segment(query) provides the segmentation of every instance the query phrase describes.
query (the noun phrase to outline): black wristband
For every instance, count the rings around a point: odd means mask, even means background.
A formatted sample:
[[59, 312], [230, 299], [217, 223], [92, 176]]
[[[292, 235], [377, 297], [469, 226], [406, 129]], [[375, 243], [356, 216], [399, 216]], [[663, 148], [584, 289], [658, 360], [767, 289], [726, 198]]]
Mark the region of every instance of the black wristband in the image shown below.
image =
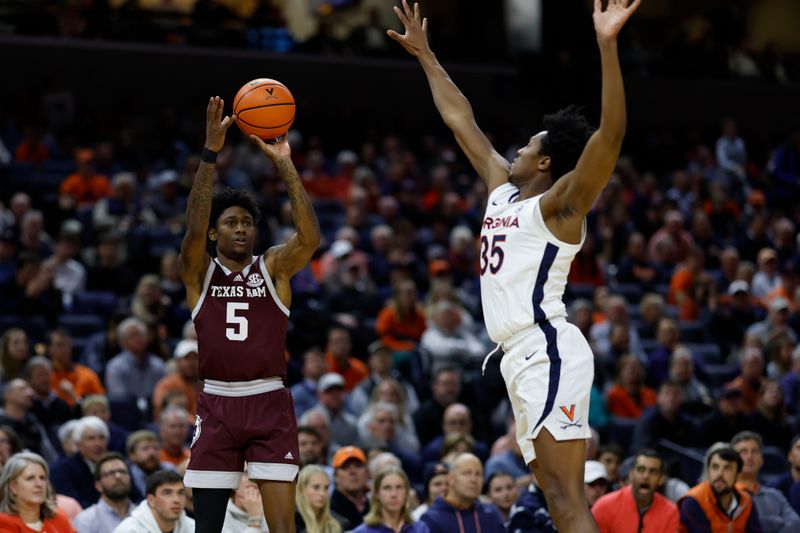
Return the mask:
[[205, 147], [204, 147], [201, 153], [201, 161], [211, 164], [215, 164], [217, 157], [218, 153]]

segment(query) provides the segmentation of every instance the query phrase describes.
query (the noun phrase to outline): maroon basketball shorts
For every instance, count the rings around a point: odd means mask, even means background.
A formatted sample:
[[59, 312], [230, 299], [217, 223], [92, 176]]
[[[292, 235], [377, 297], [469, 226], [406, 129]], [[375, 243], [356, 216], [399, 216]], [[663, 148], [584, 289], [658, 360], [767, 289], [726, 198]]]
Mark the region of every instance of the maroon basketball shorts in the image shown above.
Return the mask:
[[290, 392], [278, 378], [271, 378], [244, 382], [226, 382], [205, 380], [204, 390], [198, 395], [196, 421], [191, 448], [191, 455], [184, 480], [185, 486], [200, 488], [223, 488], [238, 489], [246, 461], [248, 477], [254, 480], [294, 481], [299, 469], [299, 456], [297, 430], [293, 403]]

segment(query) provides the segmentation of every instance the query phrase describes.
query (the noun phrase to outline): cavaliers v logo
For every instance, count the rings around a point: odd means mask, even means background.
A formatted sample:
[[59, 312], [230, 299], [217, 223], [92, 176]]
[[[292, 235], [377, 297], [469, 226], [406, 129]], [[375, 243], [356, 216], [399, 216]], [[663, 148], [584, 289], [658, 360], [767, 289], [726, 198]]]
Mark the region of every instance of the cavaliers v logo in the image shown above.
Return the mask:
[[566, 429], [570, 427], [582, 427], [581, 419], [575, 420], [575, 404], [570, 404], [569, 409], [565, 406], [560, 406], [560, 409], [570, 422], [560, 421], [563, 425], [562, 425], [561, 429]]
[[267, 100], [277, 99], [279, 97], [278, 96], [274, 94], [275, 87], [267, 87], [269, 88], [265, 88], [266, 93], [265, 98]]

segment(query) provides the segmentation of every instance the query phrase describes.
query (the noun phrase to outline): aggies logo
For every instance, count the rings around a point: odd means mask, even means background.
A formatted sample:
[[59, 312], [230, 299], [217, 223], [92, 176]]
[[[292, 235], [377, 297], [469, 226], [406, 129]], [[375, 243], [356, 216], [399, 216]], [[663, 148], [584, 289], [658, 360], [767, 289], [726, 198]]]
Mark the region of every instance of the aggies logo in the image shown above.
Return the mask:
[[256, 272], [249, 275], [246, 283], [248, 287], [255, 288], [260, 287], [264, 283], [264, 279], [260, 275], [260, 274]]
[[190, 448], [194, 446], [200, 436], [202, 430], [201, 426], [202, 422], [201, 416], [197, 415], [196, 414], [196, 418], [194, 434], [190, 446]]

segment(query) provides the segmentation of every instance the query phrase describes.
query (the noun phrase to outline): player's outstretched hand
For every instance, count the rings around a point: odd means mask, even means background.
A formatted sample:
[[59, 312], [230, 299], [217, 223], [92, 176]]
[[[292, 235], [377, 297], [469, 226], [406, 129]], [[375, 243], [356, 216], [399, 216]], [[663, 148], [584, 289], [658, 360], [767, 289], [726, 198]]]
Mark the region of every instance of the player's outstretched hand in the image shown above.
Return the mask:
[[250, 139], [259, 146], [260, 149], [274, 162], [282, 158], [289, 157], [291, 156], [291, 150], [288, 141], [287, 136], [283, 136], [267, 142], [255, 135], [250, 134]]
[[223, 148], [227, 129], [233, 124], [235, 117], [234, 115], [223, 117], [224, 101], [220, 97], [216, 96], [210, 99], [207, 108], [206, 138], [205, 147], [215, 152], [219, 152]]
[[405, 28], [405, 34], [401, 35], [393, 30], [387, 30], [387, 35], [394, 40], [398, 42], [411, 54], [416, 57], [430, 52], [429, 46], [426, 33], [427, 29], [427, 18], [421, 18], [419, 3], [414, 3], [413, 10], [408, 5], [407, 0], [402, 0], [402, 9], [396, 5], [393, 9]]
[[602, 8], [602, 0], [594, 0], [594, 5], [593, 20], [598, 40], [603, 41], [615, 40], [621, 29], [642, 1], [640, 0], [607, 0], [607, 6], [604, 12]]

